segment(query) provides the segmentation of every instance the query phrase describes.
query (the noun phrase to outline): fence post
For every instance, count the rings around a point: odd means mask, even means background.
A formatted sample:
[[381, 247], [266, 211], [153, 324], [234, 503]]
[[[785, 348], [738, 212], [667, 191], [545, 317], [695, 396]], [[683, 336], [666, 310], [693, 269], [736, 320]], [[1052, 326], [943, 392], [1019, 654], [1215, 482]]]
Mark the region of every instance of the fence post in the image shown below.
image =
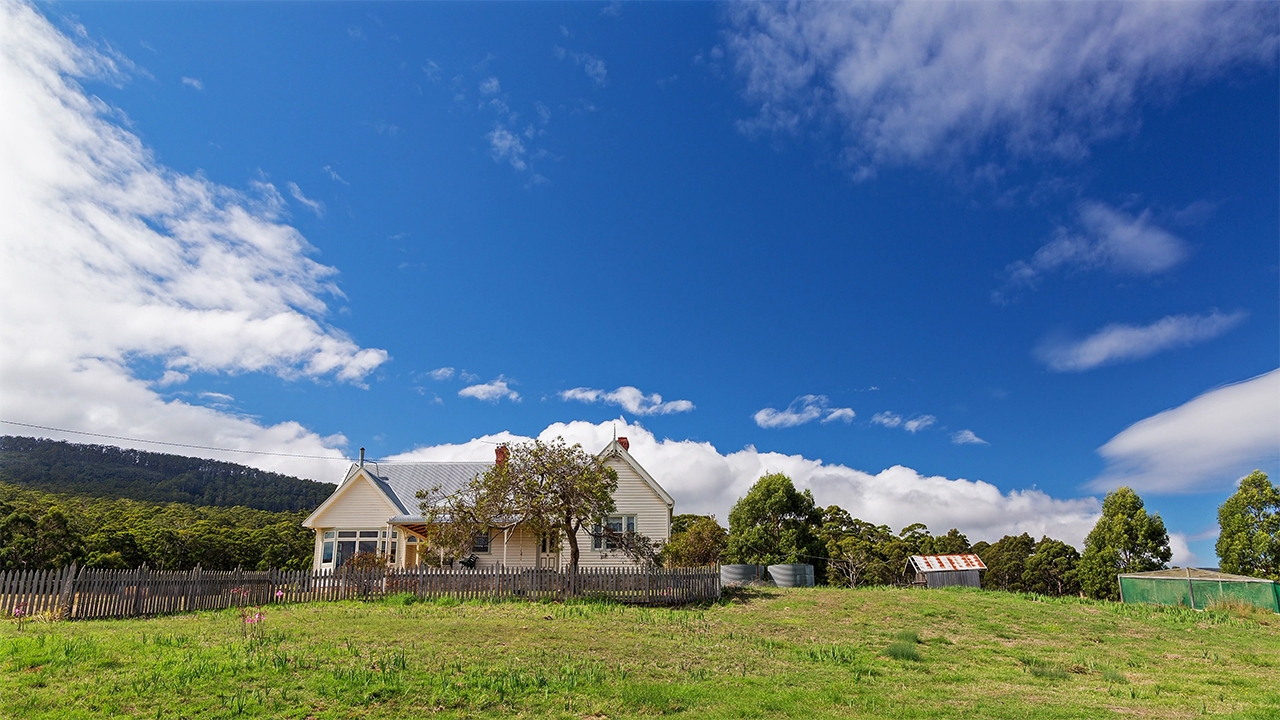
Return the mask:
[[77, 563], [74, 560], [64, 575], [61, 590], [58, 607], [59, 616], [63, 619], [70, 619], [75, 586], [78, 575]]

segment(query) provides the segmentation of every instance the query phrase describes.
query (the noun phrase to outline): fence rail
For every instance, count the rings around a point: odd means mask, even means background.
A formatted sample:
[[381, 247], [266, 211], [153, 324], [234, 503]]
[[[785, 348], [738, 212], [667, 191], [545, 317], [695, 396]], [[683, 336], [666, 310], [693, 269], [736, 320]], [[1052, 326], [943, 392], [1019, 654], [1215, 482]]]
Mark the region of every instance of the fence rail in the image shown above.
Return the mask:
[[624, 568], [580, 568], [575, 575], [567, 570], [492, 567], [471, 570], [445, 568], [367, 569], [328, 571], [201, 571], [154, 571], [144, 567], [132, 570], [77, 569], [75, 564], [63, 569], [0, 572], [0, 618], [49, 615], [66, 619], [122, 618], [222, 609], [234, 606], [379, 598], [390, 594], [410, 593], [425, 599], [450, 598], [461, 600], [563, 600], [569, 598], [605, 599], [634, 604], [679, 604], [712, 600], [721, 597], [719, 568], [640, 569]]

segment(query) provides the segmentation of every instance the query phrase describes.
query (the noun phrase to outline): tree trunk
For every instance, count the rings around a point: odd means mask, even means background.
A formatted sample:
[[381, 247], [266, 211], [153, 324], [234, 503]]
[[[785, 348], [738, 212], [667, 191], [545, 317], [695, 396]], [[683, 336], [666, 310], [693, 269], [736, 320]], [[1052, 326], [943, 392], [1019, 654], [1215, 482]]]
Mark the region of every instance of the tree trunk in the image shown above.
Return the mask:
[[580, 554], [576, 529], [572, 527], [572, 524], [567, 522], [565, 526], [570, 547], [570, 572], [576, 576]]

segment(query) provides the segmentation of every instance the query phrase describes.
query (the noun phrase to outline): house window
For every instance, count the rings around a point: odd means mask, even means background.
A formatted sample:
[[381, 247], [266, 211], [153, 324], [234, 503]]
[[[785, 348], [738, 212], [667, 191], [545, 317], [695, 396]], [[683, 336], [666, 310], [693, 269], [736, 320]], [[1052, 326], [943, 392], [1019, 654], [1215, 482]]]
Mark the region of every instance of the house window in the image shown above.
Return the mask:
[[[380, 552], [385, 554], [387, 549], [386, 542], [378, 540], [384, 533], [378, 530], [337, 530], [325, 533], [325, 544], [322, 550], [322, 563], [327, 565], [332, 563], [335, 567], [343, 564], [358, 552], [376, 554]], [[332, 539], [336, 534], [336, 542]]]
[[[619, 515], [606, 518], [603, 527], [614, 533], [634, 533], [636, 526], [636, 515]], [[602, 537], [603, 531], [601, 524], [593, 528], [593, 550], [617, 550], [617, 541]]]
[[477, 533], [474, 537], [472, 551], [475, 553], [490, 553], [491, 543], [489, 532], [484, 533]]
[[335, 544], [334, 542], [335, 532], [331, 531], [326, 531], [324, 535], [322, 558], [322, 564], [329, 564], [333, 562]]
[[379, 553], [379, 542], [378, 544], [379, 531], [374, 530], [372, 531], [360, 531], [357, 552], [364, 553]]

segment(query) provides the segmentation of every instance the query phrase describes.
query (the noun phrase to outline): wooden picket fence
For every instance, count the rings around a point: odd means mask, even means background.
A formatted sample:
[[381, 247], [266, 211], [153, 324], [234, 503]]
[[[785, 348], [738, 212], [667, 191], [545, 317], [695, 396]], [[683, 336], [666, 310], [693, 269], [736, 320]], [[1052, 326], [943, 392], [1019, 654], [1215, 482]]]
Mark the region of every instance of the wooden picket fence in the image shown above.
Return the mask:
[[720, 597], [720, 575], [717, 567], [664, 569], [616, 568], [580, 568], [575, 575], [567, 570], [492, 567], [475, 569], [451, 568], [370, 569], [327, 571], [178, 571], [77, 569], [74, 563], [65, 569], [34, 571], [9, 571], [0, 573], [0, 619], [21, 616], [69, 619], [121, 618], [222, 609], [235, 606], [380, 598], [390, 594], [410, 593], [425, 599], [445, 598], [482, 601], [599, 599], [638, 604], [682, 604], [714, 600]]

